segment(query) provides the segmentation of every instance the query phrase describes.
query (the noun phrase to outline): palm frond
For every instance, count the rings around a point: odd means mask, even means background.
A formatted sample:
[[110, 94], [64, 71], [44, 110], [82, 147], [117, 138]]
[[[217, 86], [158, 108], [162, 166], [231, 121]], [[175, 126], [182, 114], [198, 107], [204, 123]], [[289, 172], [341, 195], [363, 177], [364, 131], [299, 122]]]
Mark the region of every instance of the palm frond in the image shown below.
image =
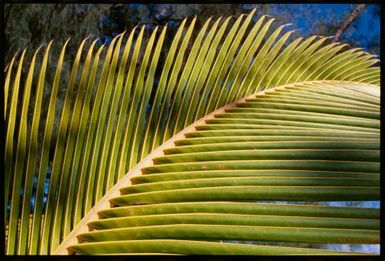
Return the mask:
[[[76, 233], [79, 243], [71, 245], [64, 241], [63, 247], [80, 254], [137, 253], [154, 251], [160, 243], [175, 243], [175, 247], [168, 247], [158, 250], [162, 253], [183, 254], [212, 253], [219, 254], [229, 246], [233, 254], [265, 254], [265, 247], [257, 244], [261, 241], [295, 243], [360, 243], [379, 244], [379, 209], [343, 207], [328, 207], [312, 203], [319, 201], [340, 201], [379, 200], [379, 108], [377, 104], [379, 97], [362, 91], [362, 87], [377, 90], [375, 86], [339, 81], [315, 81], [295, 84], [269, 90], [225, 106], [188, 127], [152, 153], [121, 180], [111, 192], [120, 191], [120, 195], [107, 194], [102, 202], [109, 201], [112, 206], [105, 208], [105, 204], [83, 220], [80, 227], [88, 226], [91, 232], [79, 232], [74, 229], [72, 239]], [[297, 107], [292, 107], [290, 93], [304, 90], [310, 94], [304, 104], [323, 103], [325, 107], [308, 107], [305, 111]], [[289, 254], [301, 250], [292, 247], [282, 246], [269, 248], [269, 254]], [[316, 95], [320, 91], [326, 91], [328, 97], [340, 99], [335, 109]], [[307, 201], [311, 204], [264, 204], [257, 201]], [[302, 248], [301, 254], [339, 254], [331, 251]], [[278, 110], [274, 105], [275, 94], [279, 94], [287, 101]], [[230, 241], [253, 241], [258, 245], [243, 245], [219, 242]], [[347, 116], [344, 102], [358, 101]], [[204, 250], [191, 247], [191, 241], [184, 240], [192, 240], [208, 248]], [[248, 120], [244, 125], [233, 123], [231, 119]], [[340, 98], [345, 91], [350, 92], [350, 97]], [[368, 113], [367, 117], [360, 113]]]
[[[107, 221], [107, 231], [87, 233], [88, 222], [97, 222], [97, 213], [112, 213], [108, 202], [123, 205], [137, 204], [160, 205], [168, 202], [286, 200], [378, 200], [379, 147], [379, 87], [379, 68], [374, 66], [379, 60], [358, 49], [346, 49], [346, 45], [339, 43], [327, 44], [329, 38], [314, 36], [307, 39], [298, 38], [288, 43], [292, 32], [285, 32], [287, 25], [274, 28], [274, 19], [261, 18], [252, 25], [253, 11], [232, 22], [230, 18], [207, 21], [192, 40], [195, 18], [186, 28], [187, 20], [183, 21], [174, 37], [164, 62], [160, 58], [168, 28], [152, 31], [148, 39], [143, 27], [118, 35], [109, 46], [96, 47], [96, 41], [83, 40], [73, 63], [68, 86], [61, 86], [62, 67], [68, 41], [64, 44], [57, 63], [49, 64], [51, 42], [47, 47], [39, 70], [35, 72], [37, 52], [30, 63], [24, 61], [24, 51], [19, 60], [12, 60], [6, 70], [5, 87], [5, 116], [7, 127], [5, 162], [5, 218], [7, 227], [6, 250], [8, 254], [30, 254], [65, 253], [69, 244], [71, 251], [85, 253], [139, 252], [150, 253], [300, 253], [333, 253], [328, 251], [195, 241], [182, 235], [197, 227], [170, 223], [158, 229], [167, 233], [174, 233], [171, 239], [128, 238], [120, 242], [109, 242], [115, 222]], [[313, 242], [304, 231], [326, 233], [324, 242], [335, 242], [342, 227], [351, 226], [342, 236], [346, 242], [377, 242], [376, 211], [369, 221], [359, 215], [352, 223], [341, 219], [328, 235], [325, 229], [298, 229], [298, 241]], [[211, 226], [199, 224], [202, 239], [221, 240], [221, 229], [234, 236], [222, 240], [249, 240], [261, 220], [259, 216], [247, 218], [235, 212], [232, 225], [219, 223], [218, 233], [211, 233]], [[49, 165], [52, 169], [46, 205], [44, 203], [44, 188]], [[45, 83], [48, 65], [57, 68], [52, 84]], [[103, 239], [107, 242], [77, 244], [76, 236], [81, 234], [86, 240]], [[59, 112], [58, 93], [59, 88], [66, 88], [64, 103]], [[239, 226], [240, 222], [252, 222], [249, 238]], [[322, 224], [326, 222], [311, 215], [303, 224]], [[276, 240], [282, 236], [274, 233], [273, 228], [263, 240]], [[206, 220], [204, 216], [181, 217], [189, 220]], [[24, 79], [22, 69], [28, 63], [29, 75]], [[358, 209], [352, 212], [373, 213], [371, 209]], [[45, 87], [51, 89], [47, 100], [43, 94]], [[44, 104], [49, 104], [46, 116], [41, 109]], [[35, 189], [33, 210], [29, 201]], [[137, 185], [129, 187], [132, 175]], [[167, 219], [173, 223], [179, 216], [172, 216]], [[256, 96], [243, 98], [264, 90]], [[293, 233], [289, 228], [280, 232]], [[133, 224], [124, 219], [122, 224]], [[148, 222], [157, 222], [156, 216]], [[284, 86], [270, 91], [274, 86]], [[129, 228], [119, 227], [119, 232]], [[33, 211], [31, 224], [29, 215]], [[227, 104], [221, 111], [215, 111]]]

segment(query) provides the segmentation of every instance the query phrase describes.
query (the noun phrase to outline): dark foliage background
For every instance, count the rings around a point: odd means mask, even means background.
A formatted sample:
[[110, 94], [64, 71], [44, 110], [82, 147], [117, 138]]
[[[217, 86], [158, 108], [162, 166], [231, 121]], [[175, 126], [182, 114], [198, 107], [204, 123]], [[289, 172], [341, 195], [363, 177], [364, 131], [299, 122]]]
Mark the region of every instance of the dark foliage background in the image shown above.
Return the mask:
[[[357, 4], [5, 4], [5, 59], [7, 64], [14, 54], [27, 47], [32, 51], [41, 44], [53, 39], [61, 42], [71, 36], [71, 42], [70, 50], [74, 52], [82, 39], [89, 35], [100, 38], [100, 43], [111, 41], [112, 37], [139, 24], [145, 24], [148, 30], [152, 30], [154, 26], [168, 24], [169, 29], [175, 29], [185, 17], [198, 16], [198, 26], [209, 17], [217, 18], [221, 16], [238, 16], [242, 13], [249, 12], [252, 8], [257, 8], [257, 17], [267, 13], [277, 18], [277, 23], [292, 23], [294, 28], [300, 29], [296, 36], [308, 36], [312, 34], [325, 35], [334, 35], [342, 23]], [[360, 46], [372, 53], [379, 54], [379, 36], [380, 6], [375, 4], [368, 4], [361, 13], [352, 23], [343, 35], [341, 40], [349, 43], [353, 46]]]

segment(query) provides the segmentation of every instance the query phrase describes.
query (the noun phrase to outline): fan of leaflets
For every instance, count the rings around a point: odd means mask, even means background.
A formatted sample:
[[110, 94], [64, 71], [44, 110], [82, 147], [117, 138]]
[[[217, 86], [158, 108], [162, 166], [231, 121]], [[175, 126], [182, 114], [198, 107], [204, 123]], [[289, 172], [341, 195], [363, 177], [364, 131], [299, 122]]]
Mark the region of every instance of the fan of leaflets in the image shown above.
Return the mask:
[[[288, 40], [293, 31], [285, 32], [285, 26], [274, 26], [273, 18], [262, 17], [253, 24], [253, 12], [236, 18], [209, 20], [199, 29], [194, 29], [195, 18], [188, 25], [185, 19], [175, 34], [164, 61], [160, 59], [167, 28], [157, 28], [145, 39], [143, 27], [118, 35], [109, 46], [96, 47], [96, 40], [85, 50], [87, 39], [83, 41], [73, 62], [68, 86], [61, 86], [62, 68], [68, 40], [64, 45], [57, 61], [49, 65], [52, 42], [48, 44], [39, 69], [35, 68], [38, 49], [30, 62], [24, 60], [25, 51], [10, 62], [5, 71], [4, 104], [6, 127], [5, 172], [6, 254], [84, 254], [130, 253], [207, 254], [341, 254], [335, 251], [285, 246], [284, 243], [336, 243], [379, 244], [379, 209], [319, 206], [318, 201], [379, 200], [380, 73], [377, 59], [359, 49], [348, 49], [344, 43], [328, 43], [328, 38], [315, 36]], [[48, 166], [52, 166], [47, 202], [44, 206], [44, 185]], [[57, 110], [59, 88], [67, 88], [63, 107]], [[48, 65], [57, 68], [51, 84], [47, 86], [46, 75]], [[259, 201], [300, 201], [308, 204], [266, 204]], [[49, 104], [47, 112], [42, 114], [42, 104]], [[34, 191], [35, 203], [33, 209], [30, 200]], [[28, 66], [27, 75], [22, 75], [23, 66]], [[51, 93], [46, 98], [43, 92], [47, 87]], [[155, 80], [156, 72], [160, 72], [159, 81]]]

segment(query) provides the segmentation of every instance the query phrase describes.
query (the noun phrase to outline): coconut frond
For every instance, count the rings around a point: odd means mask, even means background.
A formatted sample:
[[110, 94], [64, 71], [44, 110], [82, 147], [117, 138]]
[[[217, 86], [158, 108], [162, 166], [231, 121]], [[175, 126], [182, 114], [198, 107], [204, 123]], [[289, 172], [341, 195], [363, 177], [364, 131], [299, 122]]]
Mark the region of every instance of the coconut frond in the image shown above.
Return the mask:
[[[167, 27], [157, 28], [147, 37], [144, 26], [116, 36], [109, 46], [99, 46], [85, 38], [73, 62], [68, 86], [61, 86], [62, 67], [68, 40], [64, 45], [56, 62], [50, 59], [50, 49], [56, 46], [51, 42], [46, 48], [39, 69], [35, 65], [39, 49], [31, 61], [24, 61], [24, 52], [7, 66], [4, 90], [6, 132], [5, 165], [5, 188], [6, 254], [46, 254], [70, 252], [104, 254], [110, 253], [293, 254], [336, 254], [326, 250], [220, 243], [219, 240], [278, 241], [325, 243], [379, 243], [378, 211], [373, 209], [261, 204], [259, 200], [308, 201], [379, 200], [379, 68], [374, 66], [379, 60], [359, 49], [349, 49], [342, 43], [328, 43], [328, 38], [315, 36], [290, 40], [293, 31], [287, 31], [287, 25], [275, 26], [273, 18], [262, 17], [254, 24], [252, 13], [235, 18], [210, 19], [200, 28], [195, 28], [195, 18], [191, 22], [183, 21], [175, 34], [164, 61], [160, 58], [165, 46]], [[57, 69], [53, 81], [48, 87], [45, 81], [48, 65]], [[273, 209], [247, 213], [234, 211], [243, 205], [258, 209]], [[44, 196], [48, 167], [52, 168], [46, 202]], [[152, 209], [149, 213], [129, 216], [133, 209]], [[58, 95], [60, 88], [67, 89], [63, 104], [59, 104]], [[23, 67], [28, 65], [28, 76], [21, 75]], [[297, 222], [289, 216], [303, 216]], [[102, 231], [88, 231], [88, 226]], [[333, 212], [345, 214], [337, 218]], [[77, 237], [86, 242], [78, 244]], [[30, 202], [32, 196], [34, 200], [33, 209]], [[199, 33], [192, 38], [194, 29]], [[47, 88], [50, 95], [43, 95]]]

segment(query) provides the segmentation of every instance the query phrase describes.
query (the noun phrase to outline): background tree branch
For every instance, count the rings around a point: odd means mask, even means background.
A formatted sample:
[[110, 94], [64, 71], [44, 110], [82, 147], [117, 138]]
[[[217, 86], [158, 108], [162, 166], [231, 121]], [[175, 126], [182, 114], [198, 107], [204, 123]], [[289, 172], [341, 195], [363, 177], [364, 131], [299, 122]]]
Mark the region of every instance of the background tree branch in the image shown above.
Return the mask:
[[364, 9], [366, 6], [366, 4], [358, 4], [355, 9], [353, 9], [349, 16], [346, 17], [346, 19], [344, 19], [336, 33], [333, 39], [335, 42], [340, 40], [342, 34], [350, 25], [353, 21], [353, 20], [357, 18]]

